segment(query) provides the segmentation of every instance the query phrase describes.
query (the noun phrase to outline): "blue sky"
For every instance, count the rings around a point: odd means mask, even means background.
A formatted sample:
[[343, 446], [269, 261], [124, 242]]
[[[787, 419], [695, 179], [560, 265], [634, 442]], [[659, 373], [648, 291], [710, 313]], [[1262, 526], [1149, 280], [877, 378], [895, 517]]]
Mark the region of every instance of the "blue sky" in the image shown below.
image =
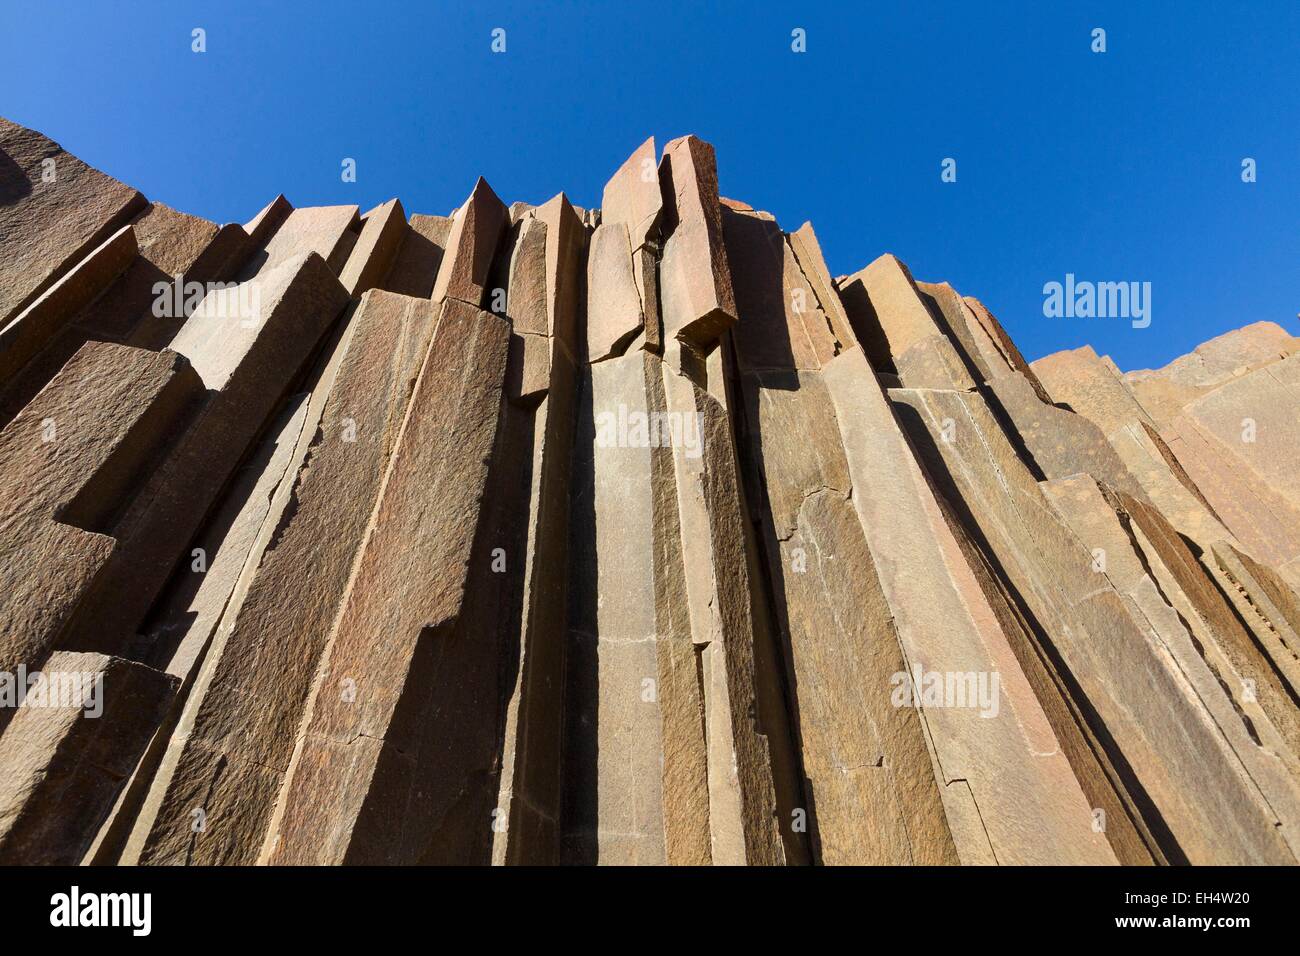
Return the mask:
[[[852, 272], [888, 250], [907, 262], [918, 279], [946, 281], [989, 304], [1029, 358], [1089, 342], [1127, 368], [1158, 365], [1223, 331], [1262, 319], [1300, 330], [1300, 3], [1010, 3], [944, 5], [922, 2], [827, 4], [723, 3], [560, 3], [318, 2], [310, 5], [191, 2], [76, 3], [0, 1], [0, 114], [42, 131], [87, 161], [172, 206], [219, 221], [245, 221], [280, 190], [296, 205], [358, 203], [363, 209], [397, 195], [409, 212], [448, 213], [482, 173], [505, 200], [540, 201], [563, 189], [580, 205], [596, 204], [606, 178], [648, 134], [660, 142], [691, 131], [716, 145], [722, 192], [773, 212], [788, 230], [812, 220], [833, 274]], [[1043, 285], [1068, 273], [1080, 280], [1151, 282], [1151, 326], [1135, 330], [1126, 319], [1045, 318]], [[341, 182], [342, 158], [357, 159], [357, 183]], [[491, 53], [491, 30], [506, 29], [506, 54]], [[957, 182], [941, 183], [941, 161], [957, 159]], [[194, 27], [207, 30], [207, 53], [190, 51]], [[1258, 182], [1240, 181], [1244, 157], [1256, 159]], [[791, 30], [806, 30], [807, 53], [791, 52]], [[1107, 52], [1090, 51], [1094, 27], [1106, 29]]]

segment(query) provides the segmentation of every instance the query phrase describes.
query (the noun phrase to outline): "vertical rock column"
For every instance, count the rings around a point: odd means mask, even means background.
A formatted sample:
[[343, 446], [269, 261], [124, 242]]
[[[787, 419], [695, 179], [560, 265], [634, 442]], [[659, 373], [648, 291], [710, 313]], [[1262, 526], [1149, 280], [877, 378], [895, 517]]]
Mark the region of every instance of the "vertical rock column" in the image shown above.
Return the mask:
[[438, 857], [437, 833], [443, 815], [460, 795], [458, 724], [463, 734], [471, 703], [457, 700], [465, 684], [476, 683], [457, 661], [479, 659], [466, 644], [490, 637], [458, 627], [470, 564], [484, 557], [474, 549], [479, 513], [500, 415], [508, 342], [506, 321], [455, 298], [443, 302], [435, 338], [422, 369], [351, 580], [343, 609], [331, 635], [263, 854], [270, 863], [419, 862]]
[[918, 711], [890, 704], [891, 678], [906, 671], [901, 645], [853, 501], [853, 485], [823, 368], [843, 347], [784, 234], [768, 214], [727, 209], [723, 211], [727, 255], [731, 265], [740, 320], [732, 332], [745, 415], [742, 436], [749, 456], [745, 467], [756, 485], [750, 503], [763, 530], [763, 544], [788, 675], [788, 690], [802, 763], [804, 804], [799, 810], [809, 829], [818, 863], [958, 863]]
[[[249, 864], [257, 859], [286, 770], [319, 661], [347, 592], [348, 582], [411, 398], [411, 383], [428, 353], [435, 317], [431, 302], [374, 290], [363, 297], [337, 347], [333, 367], [317, 380], [288, 478], [280, 485], [229, 594], [210, 598], [206, 593], [220, 576], [225, 540], [192, 601], [160, 623], [185, 622], [185, 633], [168, 641], [181, 656], [185, 648], [210, 641], [176, 726], [141, 806], [122, 860], [146, 863], [215, 862]], [[202, 811], [203, 827], [195, 829], [194, 811]], [[170, 666], [179, 673], [184, 663], [174, 658]]]
[[529, 439], [528, 462], [503, 462], [528, 480], [517, 501], [524, 553], [501, 556], [522, 570], [514, 650], [515, 676], [506, 701], [499, 789], [493, 824], [492, 862], [496, 864], [555, 863], [560, 859], [563, 770], [564, 684], [568, 582], [569, 488], [577, 382], [578, 318], [584, 295], [588, 232], [566, 197], [560, 195], [524, 215], [515, 227], [515, 242], [508, 262], [507, 309], [512, 328], [510, 361], [507, 374], [507, 415]]
[[[610, 180], [589, 256], [586, 361], [574, 456], [567, 771], [566, 856], [570, 860], [609, 863], [772, 863], [782, 861], [768, 748], [756, 719], [749, 581], [734, 452], [724, 400], [709, 392], [708, 355], [736, 317], [722, 237], [712, 148], [689, 137], [669, 144], [655, 176], [653, 141], [643, 144]], [[663, 261], [656, 270], [654, 253], [662, 244]], [[722, 394], [721, 377], [711, 383]]]

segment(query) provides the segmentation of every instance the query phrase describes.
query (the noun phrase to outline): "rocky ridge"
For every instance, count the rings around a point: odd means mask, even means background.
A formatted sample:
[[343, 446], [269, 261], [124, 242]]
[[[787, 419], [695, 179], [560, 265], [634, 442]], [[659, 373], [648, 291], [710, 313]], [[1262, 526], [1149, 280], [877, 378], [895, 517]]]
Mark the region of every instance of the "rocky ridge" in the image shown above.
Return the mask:
[[[482, 179], [451, 216], [408, 215], [402, 206], [296, 208], [280, 195], [248, 223], [219, 225], [175, 211], [87, 166], [40, 134], [0, 119], [0, 862], [81, 864], [1057, 864], [1295, 863], [1300, 852], [1300, 340], [1265, 322], [1224, 334], [1162, 369], [1124, 373], [1087, 347], [1027, 363], [988, 308], [944, 283], [919, 282], [890, 254], [850, 276], [831, 277], [810, 223], [786, 233], [771, 215], [720, 195], [713, 147], [693, 136], [640, 146], [606, 184], [600, 209], [503, 202]], [[55, 684], [73, 674], [89, 681], [69, 706], [49, 706]]]

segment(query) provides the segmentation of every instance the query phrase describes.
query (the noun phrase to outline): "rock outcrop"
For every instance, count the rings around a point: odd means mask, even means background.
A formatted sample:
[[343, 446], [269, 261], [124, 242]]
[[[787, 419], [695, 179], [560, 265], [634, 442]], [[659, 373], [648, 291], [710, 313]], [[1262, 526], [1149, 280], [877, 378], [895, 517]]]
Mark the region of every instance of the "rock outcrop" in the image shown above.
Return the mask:
[[944, 283], [918, 282], [893, 255], [833, 279], [811, 223], [788, 233], [768, 214], [720, 195], [714, 149], [694, 136], [641, 144], [605, 185], [600, 210], [576, 209], [565, 196], [508, 206], [481, 179], [451, 216], [408, 215], [402, 204], [295, 208], [279, 195], [246, 224], [218, 225], [165, 207], [87, 166], [38, 133], [0, 121], [0, 862], [72, 864], [1057, 864], [1296, 863], [1300, 855], [1300, 340], [1267, 322], [1230, 332], [1160, 369], [1125, 373], [1087, 347], [1027, 363], [988, 307]]

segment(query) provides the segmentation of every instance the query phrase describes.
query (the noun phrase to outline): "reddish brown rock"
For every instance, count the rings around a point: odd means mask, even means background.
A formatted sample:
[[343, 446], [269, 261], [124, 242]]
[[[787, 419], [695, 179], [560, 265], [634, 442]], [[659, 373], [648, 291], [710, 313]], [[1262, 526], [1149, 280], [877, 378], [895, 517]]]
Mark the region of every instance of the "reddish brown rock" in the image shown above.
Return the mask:
[[381, 285], [393, 266], [408, 229], [405, 214], [400, 201], [394, 199], [369, 211], [362, 219], [361, 231], [339, 278], [351, 297], [357, 297], [370, 289]]
[[0, 385], [4, 385], [81, 309], [87, 305], [127, 268], [138, 252], [134, 230], [129, 226], [124, 226], [48, 288], [39, 298], [0, 329]]
[[[293, 747], [293, 736], [305, 712], [315, 668], [346, 596], [349, 578], [407, 410], [412, 381], [426, 355], [435, 317], [429, 302], [372, 290], [362, 301], [338, 350], [337, 369], [322, 376], [319, 397], [313, 396], [307, 441], [296, 453], [295, 475], [273, 503], [274, 525], [259, 531], [228, 603], [221, 609], [221, 622], [142, 811], [125, 859], [162, 864], [187, 859], [250, 863], [256, 860]], [[193, 794], [203, 792], [211, 826], [197, 836], [188, 824]]]
[[434, 301], [453, 298], [477, 307], [487, 306], [487, 282], [493, 259], [510, 220], [508, 210], [486, 182], [480, 178], [464, 204], [456, 211], [446, 243], [446, 252], [431, 295]]
[[858, 338], [876, 369], [895, 371], [904, 387], [971, 389], [976, 383], [975, 372], [959, 350], [961, 339], [947, 335], [925, 303], [909, 271], [896, 257], [886, 254], [839, 285]]
[[268, 275], [288, 262], [313, 253], [323, 259], [334, 274], [340, 275], [355, 242], [359, 222], [357, 206], [337, 206], [292, 209], [260, 245], [256, 238], [265, 222], [248, 229], [255, 251], [238, 277], [238, 282], [245, 282], [258, 277]]
[[382, 287], [390, 292], [426, 298], [430, 297], [439, 272], [452, 222], [450, 218], [438, 216], [413, 215], [392, 268]]
[[719, 335], [736, 322], [736, 306], [723, 238], [715, 159], [712, 146], [690, 135], [667, 143], [658, 173], [664, 198], [664, 241], [660, 274], [660, 289], [665, 338], [674, 338], [707, 352]]
[[644, 328], [641, 300], [634, 275], [632, 252], [626, 227], [621, 223], [603, 223], [592, 235], [588, 260], [587, 288], [588, 292], [587, 354], [589, 362], [597, 362], [622, 354], [630, 343]]
[[119, 545], [64, 636], [73, 645], [113, 651], [128, 643], [240, 459], [244, 456], [346, 302], [346, 294], [321, 258], [313, 253], [290, 261], [251, 283], [208, 296], [170, 345], [173, 350], [188, 358], [208, 392], [189, 425], [168, 435], [173, 444], [157, 457], [129, 506], [113, 514], [109, 525]]
[[[90, 343], [83, 347], [45, 390], [0, 432], [0, 539], [5, 557], [0, 572], [0, 671], [12, 673], [19, 665], [36, 666], [67, 631], [72, 618], [120, 545], [113, 537], [113, 516], [131, 505], [170, 434], [182, 423], [202, 386], [184, 358], [172, 352], [152, 353], [104, 343]], [[0, 710], [0, 722], [9, 715]]]
[[636, 250], [653, 237], [659, 222], [663, 203], [656, 157], [655, 141], [651, 136], [628, 158], [605, 186], [601, 204], [601, 225], [622, 224], [629, 235], [632, 248]]
[[1028, 363], [983, 304], [943, 283], [917, 282], [893, 255], [833, 280], [811, 224], [786, 234], [770, 214], [719, 196], [713, 150], [694, 137], [641, 145], [605, 184], [601, 209], [500, 201], [482, 181], [450, 216], [410, 216], [395, 199], [359, 216], [352, 206], [295, 209], [280, 195], [246, 225], [219, 225], [154, 204], [76, 162], [38, 134], [0, 123], [0, 681], [20, 667], [85, 665], [120, 688], [97, 718], [75, 709], [0, 708], [0, 857], [56, 863], [744, 864], [869, 863], [1060, 864], [1295, 863], [1300, 844], [1300, 504], [1289, 467], [1299, 453], [1297, 339], [1267, 322], [1224, 335], [1160, 369], [1125, 374], [1087, 348]]
[[142, 194], [91, 168], [42, 135], [0, 117], [0, 263], [4, 264], [0, 288], [0, 327], [4, 327], [60, 277], [108, 239], [147, 205]]
[[[473, 719], [474, 699], [451, 706], [458, 687], [473, 687], [456, 664], [457, 648], [478, 636], [457, 629], [479, 518], [479, 507], [501, 409], [508, 336], [505, 320], [450, 298], [443, 305], [434, 342], [418, 379], [339, 620], [333, 631], [265, 849], [269, 862], [415, 862], [448, 851], [435, 843], [442, 817], [476, 780], [460, 775], [455, 752], [444, 744], [456, 721]], [[391, 814], [417, 796], [431, 804], [417, 814]], [[355, 684], [355, 696], [346, 693], [347, 681]]]
[[0, 864], [75, 865], [81, 861], [100, 821], [109, 810], [121, 784], [152, 735], [178, 685], [178, 680], [137, 663], [90, 653], [55, 652], [40, 667], [44, 680], [33, 689], [0, 738]]

